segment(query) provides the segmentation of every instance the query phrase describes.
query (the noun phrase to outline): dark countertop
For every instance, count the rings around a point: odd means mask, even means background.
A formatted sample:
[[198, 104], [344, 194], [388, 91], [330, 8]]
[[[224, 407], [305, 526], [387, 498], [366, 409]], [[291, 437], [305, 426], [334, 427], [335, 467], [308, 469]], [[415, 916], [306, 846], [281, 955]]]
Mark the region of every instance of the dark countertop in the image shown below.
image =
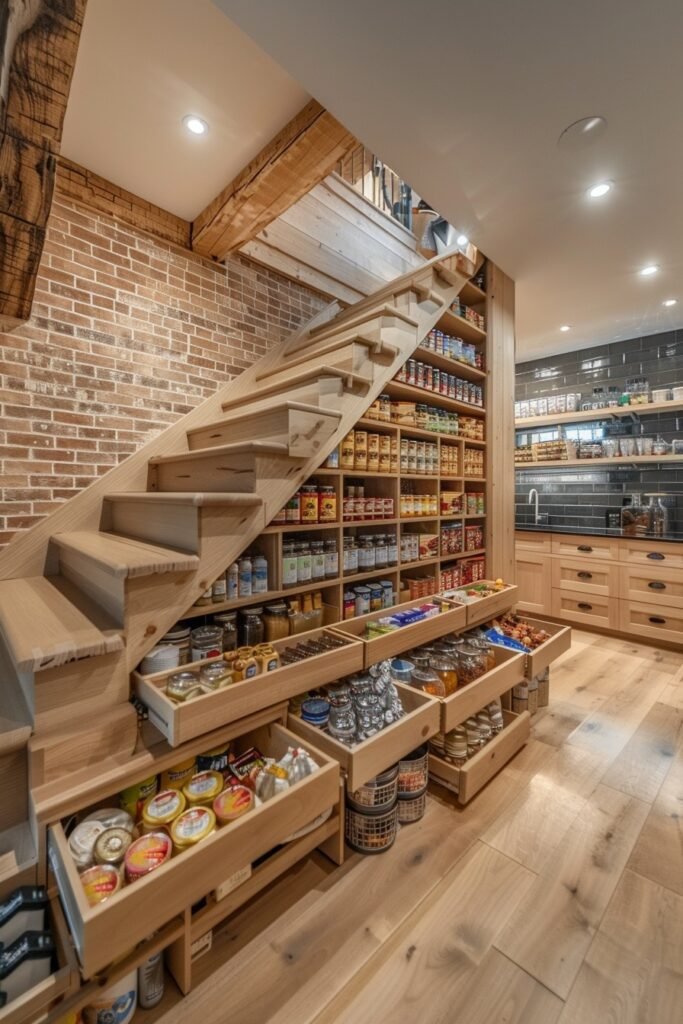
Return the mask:
[[542, 532], [574, 535], [599, 536], [648, 541], [649, 540], [683, 543], [683, 534], [674, 534], [670, 533], [663, 536], [654, 537], [649, 535], [633, 537], [624, 535], [620, 529], [569, 527], [560, 525], [544, 524], [533, 525], [535, 524], [524, 523], [515, 525], [515, 531]]

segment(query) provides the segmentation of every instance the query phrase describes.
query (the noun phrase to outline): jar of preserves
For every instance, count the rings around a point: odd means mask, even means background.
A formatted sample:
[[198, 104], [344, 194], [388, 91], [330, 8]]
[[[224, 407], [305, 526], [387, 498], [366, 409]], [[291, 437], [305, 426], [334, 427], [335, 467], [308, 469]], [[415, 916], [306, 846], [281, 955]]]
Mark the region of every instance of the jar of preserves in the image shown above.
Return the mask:
[[287, 606], [284, 602], [279, 602], [265, 606], [263, 618], [265, 637], [266, 642], [270, 642], [285, 638], [289, 635], [289, 626]]
[[224, 652], [233, 651], [237, 649], [237, 613], [234, 611], [216, 614], [213, 617], [214, 624], [222, 629], [222, 648]]
[[295, 543], [292, 541], [283, 541], [283, 547], [282, 570], [282, 584], [284, 590], [296, 586], [298, 582], [298, 563]]
[[325, 573], [324, 540], [315, 540], [310, 542], [311, 556], [311, 578], [312, 582], [318, 582], [324, 579]]
[[301, 524], [301, 494], [298, 492], [289, 499], [285, 506], [285, 514], [286, 524]]
[[447, 695], [444, 683], [434, 669], [430, 667], [429, 658], [422, 656], [417, 652], [414, 656], [415, 667], [411, 674], [411, 685], [424, 692], [434, 696], [443, 698]]
[[335, 579], [339, 576], [339, 559], [338, 555], [337, 542], [335, 538], [325, 539], [324, 546], [324, 578], [328, 580]]
[[318, 491], [318, 521], [322, 523], [328, 523], [337, 521], [337, 496], [334, 486], [330, 485], [320, 485]]
[[446, 692], [447, 697], [458, 689], [458, 677], [456, 665], [454, 660], [446, 655], [438, 652], [430, 657], [429, 663], [431, 668], [435, 671], [442, 681]]
[[219, 656], [223, 650], [223, 630], [220, 626], [212, 625], [207, 625], [195, 628], [191, 632], [191, 661], [197, 661], [202, 660], [212, 657]]
[[469, 638], [469, 645], [477, 650], [481, 655], [484, 660], [485, 666], [485, 671], [490, 671], [496, 667], [496, 662], [495, 651], [493, 645], [483, 637]]
[[480, 652], [475, 648], [469, 645], [464, 645], [458, 650], [457, 663], [457, 671], [460, 688], [473, 682], [485, 673], [486, 667], [484, 659]]
[[316, 484], [307, 484], [301, 487], [301, 524], [316, 524], [318, 520], [319, 499], [318, 488]]
[[243, 646], [253, 647], [264, 642], [265, 636], [262, 607], [254, 607], [241, 610], [241, 638]]

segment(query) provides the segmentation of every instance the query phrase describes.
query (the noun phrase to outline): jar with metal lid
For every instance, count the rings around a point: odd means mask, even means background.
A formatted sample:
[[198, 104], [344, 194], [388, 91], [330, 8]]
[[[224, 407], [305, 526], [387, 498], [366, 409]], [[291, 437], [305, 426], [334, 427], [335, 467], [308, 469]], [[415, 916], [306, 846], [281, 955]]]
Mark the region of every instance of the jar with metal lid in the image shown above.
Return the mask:
[[168, 677], [165, 689], [166, 695], [174, 701], [179, 703], [184, 702], [200, 695], [202, 691], [198, 674], [196, 672], [184, 671], [176, 673]]
[[220, 626], [212, 625], [208, 625], [195, 628], [191, 632], [191, 661], [197, 661], [212, 657], [219, 656], [223, 650], [223, 630]]
[[318, 488], [316, 484], [306, 484], [301, 487], [301, 523], [314, 524], [318, 522], [318, 515], [319, 503]]
[[295, 548], [297, 563], [297, 575], [298, 583], [304, 583], [311, 582], [312, 567], [311, 558], [311, 551], [309, 543], [305, 541], [301, 541], [295, 544]]
[[223, 688], [233, 681], [233, 675], [228, 666], [224, 661], [218, 661], [201, 667], [199, 675], [200, 686], [204, 692], [212, 692]]
[[431, 656], [429, 662], [430, 666], [437, 674], [443, 683], [447, 696], [455, 692], [458, 686], [458, 677], [456, 665], [454, 659], [446, 654], [437, 652]]
[[241, 620], [241, 628], [240, 630], [242, 645], [253, 647], [264, 642], [265, 636], [265, 631], [263, 619], [263, 607], [255, 607], [241, 610], [240, 616]]
[[285, 638], [289, 635], [289, 624], [287, 607], [284, 602], [276, 602], [265, 607], [263, 617], [265, 640], [269, 642]]
[[284, 590], [296, 586], [298, 582], [298, 565], [296, 549], [294, 541], [284, 541], [283, 546], [282, 569], [282, 586]]
[[330, 485], [320, 485], [318, 489], [318, 522], [325, 523], [335, 522], [337, 518], [337, 498], [334, 486]]
[[97, 864], [108, 864], [120, 869], [123, 865], [126, 853], [133, 840], [132, 833], [123, 828], [109, 828], [100, 834], [95, 841], [94, 850], [94, 859]]
[[430, 667], [428, 658], [421, 658], [417, 654], [414, 659], [416, 664], [411, 674], [411, 685], [420, 690], [437, 697], [446, 697], [446, 688], [443, 681], [433, 668]]
[[457, 667], [459, 686], [461, 687], [473, 682], [485, 673], [486, 667], [484, 659], [481, 653], [475, 648], [469, 645], [463, 645], [459, 650], [457, 656]]
[[489, 641], [482, 637], [478, 637], [469, 639], [469, 645], [478, 651], [484, 660], [485, 667], [485, 671], [490, 671], [496, 667], [496, 660], [494, 647]]
[[339, 559], [336, 539], [332, 538], [324, 540], [324, 579], [336, 579], [339, 575]]
[[311, 581], [316, 582], [325, 579], [325, 565], [324, 540], [314, 540], [310, 542], [311, 556]]
[[236, 611], [220, 613], [213, 616], [213, 623], [221, 628], [222, 632], [222, 648], [223, 652], [236, 651], [238, 638], [237, 629], [237, 615]]
[[195, 806], [185, 812], [176, 819], [171, 827], [171, 836], [175, 851], [180, 852], [185, 849], [191, 848], [214, 832], [216, 828], [216, 818], [213, 810], [202, 806]]
[[301, 520], [301, 494], [298, 492], [288, 500], [285, 506], [285, 519], [288, 524], [300, 524]]

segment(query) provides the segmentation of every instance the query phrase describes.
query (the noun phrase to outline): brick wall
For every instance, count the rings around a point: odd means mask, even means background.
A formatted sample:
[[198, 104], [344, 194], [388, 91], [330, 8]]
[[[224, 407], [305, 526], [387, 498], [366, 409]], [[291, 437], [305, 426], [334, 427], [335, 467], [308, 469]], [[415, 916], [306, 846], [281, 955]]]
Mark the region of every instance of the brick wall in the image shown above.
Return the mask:
[[25, 530], [120, 461], [262, 355], [326, 304], [318, 295], [238, 256], [222, 267], [58, 194], [52, 208], [31, 320], [10, 334], [0, 334], [0, 547], [18, 531]]

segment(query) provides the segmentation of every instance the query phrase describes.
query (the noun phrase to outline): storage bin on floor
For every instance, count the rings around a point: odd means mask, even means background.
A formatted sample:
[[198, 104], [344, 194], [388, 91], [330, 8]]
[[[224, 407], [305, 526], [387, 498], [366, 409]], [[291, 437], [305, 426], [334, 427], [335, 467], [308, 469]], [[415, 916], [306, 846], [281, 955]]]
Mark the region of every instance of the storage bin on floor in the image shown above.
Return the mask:
[[397, 803], [398, 820], [399, 824], [408, 824], [419, 820], [424, 816], [426, 809], [427, 794], [426, 790], [416, 796], [403, 797], [399, 796]]
[[396, 801], [390, 810], [377, 814], [360, 813], [348, 807], [346, 813], [346, 839], [349, 846], [358, 852], [366, 854], [381, 853], [391, 848], [395, 841], [398, 828], [398, 809]]
[[424, 744], [401, 759], [398, 766], [398, 795], [401, 800], [417, 797], [426, 791], [428, 783], [428, 745]]

